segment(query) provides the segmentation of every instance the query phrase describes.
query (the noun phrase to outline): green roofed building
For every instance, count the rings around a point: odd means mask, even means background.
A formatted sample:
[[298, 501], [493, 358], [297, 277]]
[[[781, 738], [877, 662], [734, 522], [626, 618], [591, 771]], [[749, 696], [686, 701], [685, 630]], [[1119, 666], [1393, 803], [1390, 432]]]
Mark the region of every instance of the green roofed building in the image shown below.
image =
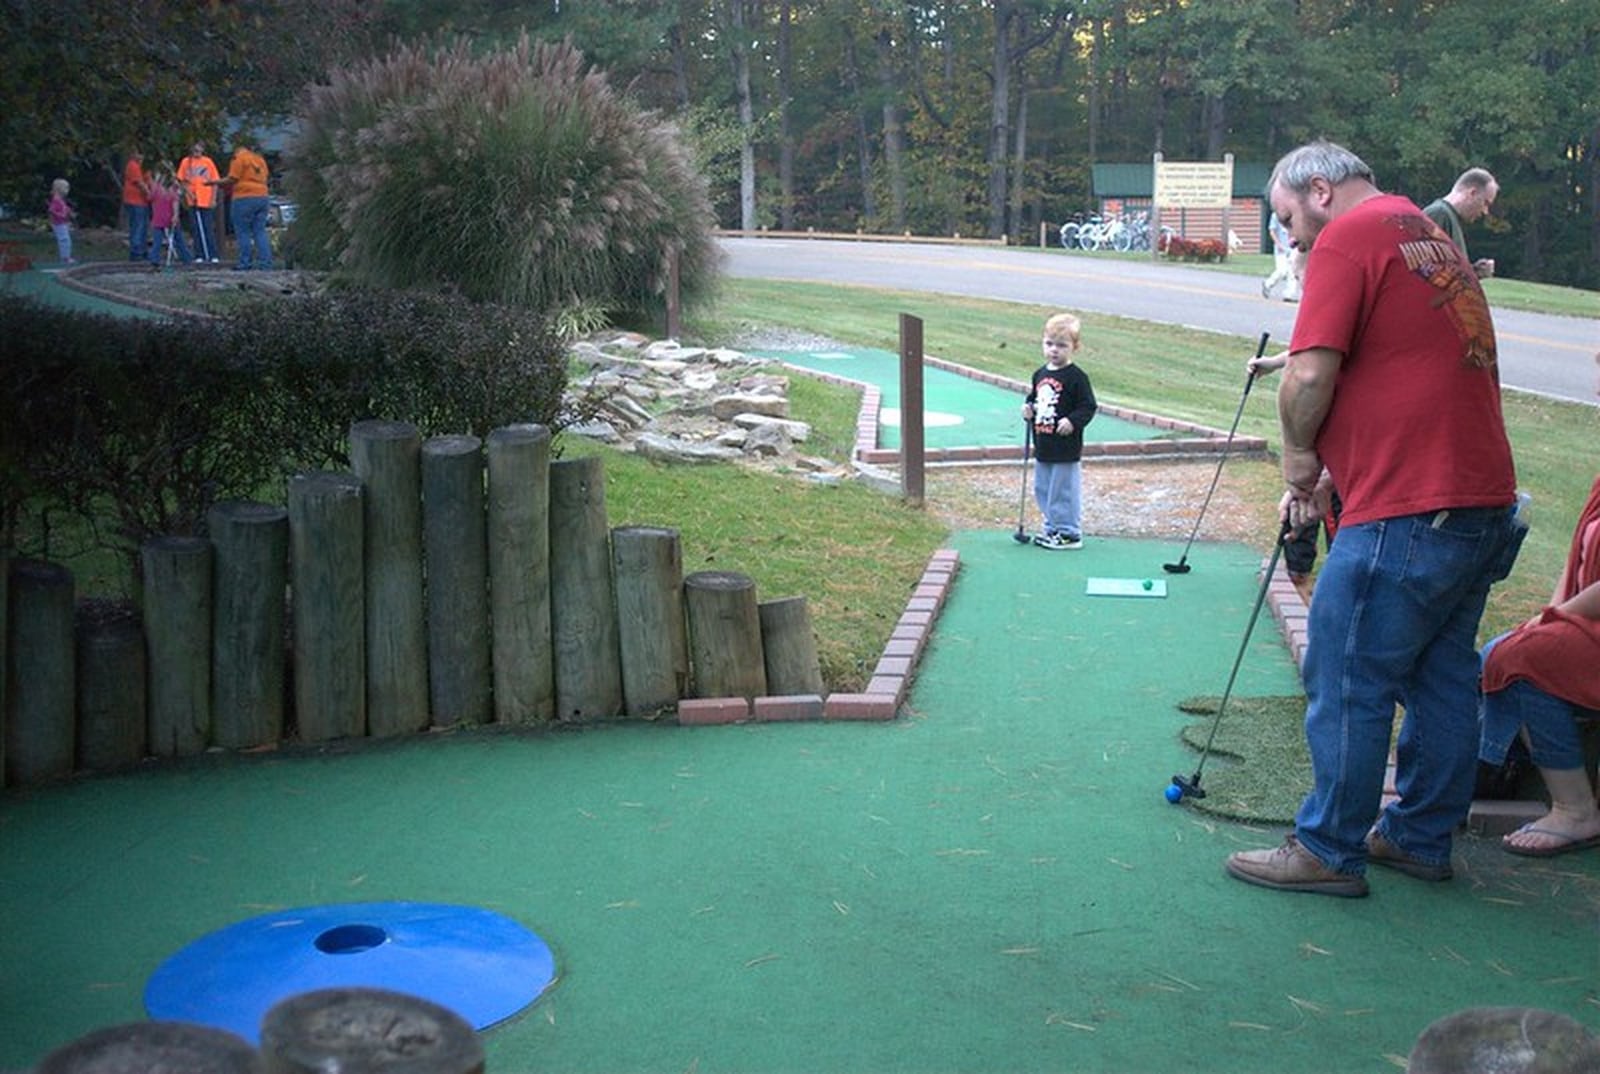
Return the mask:
[[[1164, 209], [1161, 223], [1176, 229], [1180, 237], [1191, 239], [1215, 238], [1226, 240], [1226, 230], [1232, 230], [1239, 238], [1238, 253], [1257, 253], [1270, 249], [1270, 241], [1266, 234], [1266, 212], [1265, 187], [1271, 173], [1271, 164], [1235, 162], [1233, 167], [1232, 204], [1227, 211], [1227, 226], [1223, 222], [1224, 211], [1220, 209]], [[1091, 187], [1099, 212], [1105, 214], [1126, 211], [1149, 211], [1152, 206], [1154, 167], [1150, 160], [1140, 163], [1104, 163], [1091, 165]]]

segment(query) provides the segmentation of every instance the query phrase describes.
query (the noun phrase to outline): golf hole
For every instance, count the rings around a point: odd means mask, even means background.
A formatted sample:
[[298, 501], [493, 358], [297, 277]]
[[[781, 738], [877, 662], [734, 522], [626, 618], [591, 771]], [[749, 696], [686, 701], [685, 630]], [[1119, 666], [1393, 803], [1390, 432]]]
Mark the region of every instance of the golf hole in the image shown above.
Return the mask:
[[355, 954], [371, 950], [387, 942], [388, 934], [380, 927], [364, 924], [350, 924], [331, 928], [318, 935], [314, 941], [314, 946], [323, 953], [336, 955]]
[[[951, 427], [965, 424], [966, 419], [962, 415], [938, 411], [924, 411], [924, 428]], [[898, 428], [902, 425], [900, 407], [885, 407], [880, 410], [880, 422], [885, 426]]]

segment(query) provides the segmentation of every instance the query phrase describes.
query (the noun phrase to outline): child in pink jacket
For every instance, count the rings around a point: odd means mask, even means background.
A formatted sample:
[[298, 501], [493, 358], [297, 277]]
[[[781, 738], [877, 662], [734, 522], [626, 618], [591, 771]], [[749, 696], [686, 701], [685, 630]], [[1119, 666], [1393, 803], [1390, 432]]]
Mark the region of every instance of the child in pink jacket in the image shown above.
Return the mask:
[[51, 184], [51, 195], [48, 205], [49, 220], [58, 245], [58, 252], [61, 263], [65, 265], [75, 264], [72, 254], [71, 222], [76, 213], [65, 198], [70, 190], [70, 185], [66, 179], [58, 178]]

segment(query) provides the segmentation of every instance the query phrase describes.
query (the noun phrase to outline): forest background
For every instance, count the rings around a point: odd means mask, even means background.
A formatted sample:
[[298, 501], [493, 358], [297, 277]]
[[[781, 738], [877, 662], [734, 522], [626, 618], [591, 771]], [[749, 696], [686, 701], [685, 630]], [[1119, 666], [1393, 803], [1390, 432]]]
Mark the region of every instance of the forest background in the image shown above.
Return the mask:
[[230, 130], [281, 130], [308, 81], [401, 40], [461, 36], [486, 46], [509, 44], [522, 29], [540, 38], [570, 38], [619, 88], [681, 126], [709, 180], [719, 226], [1033, 238], [1039, 227], [1094, 208], [1091, 164], [1146, 161], [1158, 150], [1169, 160], [1268, 162], [1307, 138], [1330, 137], [1363, 155], [1384, 187], [1426, 204], [1468, 166], [1489, 167], [1503, 187], [1493, 216], [1470, 236], [1474, 256], [1495, 257], [1501, 276], [1600, 288], [1600, 0], [825, 0], [125, 0], [0, 0], [0, 204], [38, 214], [51, 177], [68, 175], [86, 222], [115, 222], [125, 150], [142, 145], [148, 160], [175, 159], [198, 137], [223, 160]]

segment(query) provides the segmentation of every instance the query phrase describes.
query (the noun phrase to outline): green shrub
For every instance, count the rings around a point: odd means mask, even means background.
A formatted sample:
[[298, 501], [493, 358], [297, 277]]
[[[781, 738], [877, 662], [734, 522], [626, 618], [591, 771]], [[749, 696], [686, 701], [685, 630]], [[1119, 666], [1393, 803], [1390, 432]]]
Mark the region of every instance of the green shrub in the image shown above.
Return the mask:
[[203, 321], [149, 321], [89, 315], [8, 298], [0, 309], [8, 334], [0, 419], [0, 474], [4, 474], [7, 541], [29, 551], [16, 534], [25, 514], [34, 541], [48, 541], [50, 514], [64, 511], [89, 521], [101, 544], [130, 550], [151, 533], [194, 533], [207, 507], [221, 494], [253, 489], [273, 472], [276, 460], [269, 446], [238, 426], [236, 401], [254, 389], [244, 371], [228, 361], [223, 326]]
[[681, 290], [686, 298], [707, 289], [716, 269], [707, 191], [675, 132], [619, 95], [569, 44], [531, 43], [524, 37], [511, 49], [475, 56], [464, 41], [431, 50], [399, 46], [386, 57], [335, 72], [303, 99], [301, 132], [290, 152], [285, 179], [300, 208], [296, 223], [301, 252], [309, 263], [339, 270], [362, 284], [396, 288], [452, 287], [473, 298], [553, 311], [575, 304], [628, 309], [648, 308], [664, 292], [669, 255], [678, 257]]
[[28, 554], [51, 555], [51, 528], [62, 513], [77, 517], [95, 544], [131, 553], [150, 535], [198, 533], [208, 506], [222, 499], [260, 497], [290, 471], [345, 465], [349, 425], [366, 417], [410, 421], [424, 434], [469, 433], [481, 436], [505, 424], [537, 422], [558, 430], [566, 378], [565, 349], [542, 317], [525, 310], [470, 302], [458, 295], [355, 291], [246, 306], [225, 319], [155, 321], [100, 317], [14, 299], [0, 300], [0, 318], [7, 327], [5, 362], [0, 362], [0, 477], [4, 482], [4, 543]]
[[541, 423], [555, 430], [562, 426], [561, 402], [566, 383], [565, 348], [544, 318], [526, 309], [470, 301], [453, 294], [352, 289], [287, 301], [255, 304], [236, 313], [230, 321], [234, 361], [255, 371], [263, 388], [248, 399], [253, 425], [283, 447], [286, 457], [302, 468], [345, 465], [347, 431], [352, 421], [379, 418], [413, 422], [424, 435], [467, 433], [483, 437], [496, 427], [518, 423]]

